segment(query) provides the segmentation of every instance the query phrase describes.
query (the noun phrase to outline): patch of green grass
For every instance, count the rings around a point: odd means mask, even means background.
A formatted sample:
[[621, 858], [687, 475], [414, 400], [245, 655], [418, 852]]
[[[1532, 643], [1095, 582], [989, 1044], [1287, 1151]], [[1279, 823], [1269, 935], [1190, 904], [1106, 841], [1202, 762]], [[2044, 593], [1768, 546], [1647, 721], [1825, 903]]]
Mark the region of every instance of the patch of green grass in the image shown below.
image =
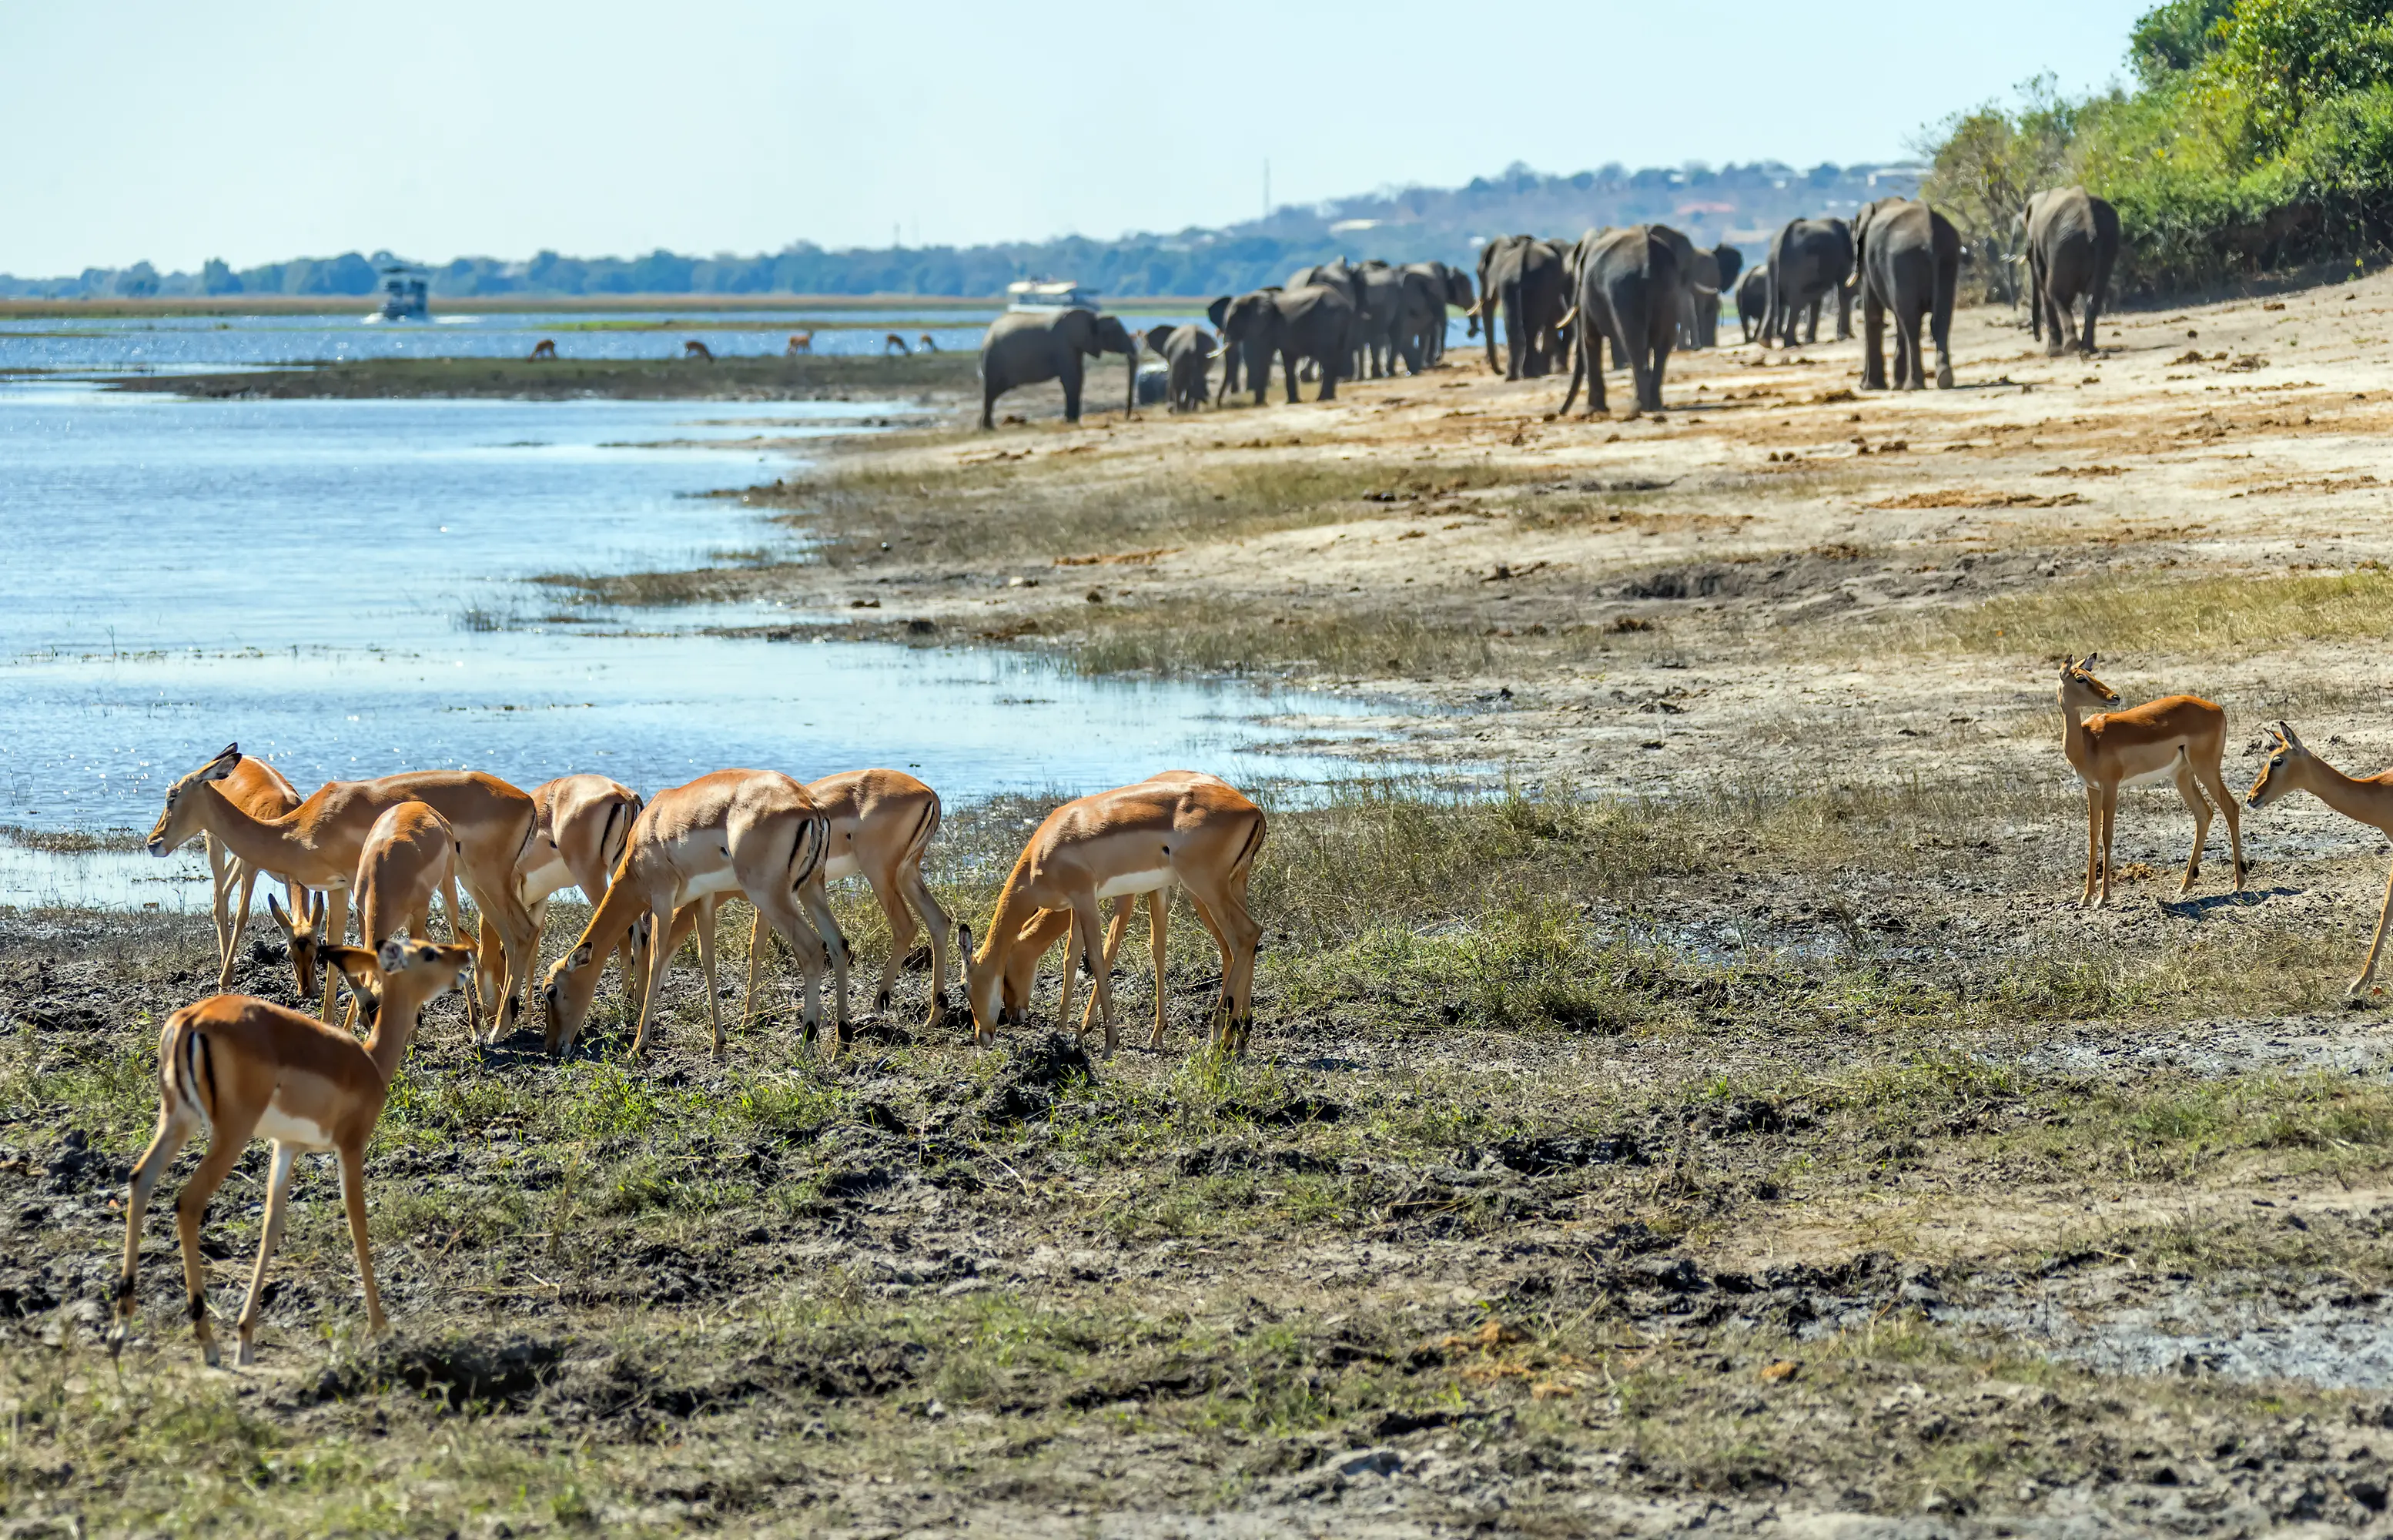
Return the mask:
[[2364, 571], [2347, 574], [2273, 577], [2237, 576], [2167, 581], [2147, 573], [2129, 579], [2048, 585], [1935, 615], [1923, 622], [1922, 641], [1975, 652], [2047, 657], [2087, 653], [2159, 653], [2187, 656], [2238, 654], [2303, 640], [2380, 639], [2393, 635], [2393, 573]]

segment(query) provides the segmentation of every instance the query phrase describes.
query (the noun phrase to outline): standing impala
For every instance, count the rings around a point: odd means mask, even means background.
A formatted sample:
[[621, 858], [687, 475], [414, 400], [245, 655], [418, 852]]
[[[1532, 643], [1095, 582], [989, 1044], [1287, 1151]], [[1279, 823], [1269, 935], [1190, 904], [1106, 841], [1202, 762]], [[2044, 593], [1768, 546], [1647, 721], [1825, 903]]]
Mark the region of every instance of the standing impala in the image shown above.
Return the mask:
[[2080, 905], [2098, 907], [2108, 903], [2112, 868], [2112, 829], [2118, 792], [2121, 787], [2173, 781], [2196, 823], [2194, 838], [2179, 893], [2189, 892], [2198, 874], [2202, 851], [2213, 813], [2199, 789], [2206, 789], [2225, 816], [2230, 836], [2235, 891], [2243, 891], [2246, 875], [2236, 803], [2226, 790], [2220, 765], [2226, 736], [2226, 715], [2218, 706], [2191, 695], [2170, 696], [2123, 711], [2099, 711], [2121, 697], [2091, 673], [2096, 655], [2089, 653], [2082, 662], [2063, 659], [2057, 697], [2064, 717], [2064, 753], [2086, 785], [2087, 803], [2087, 855]]
[[[229, 990], [242, 934], [246, 929], [258, 869], [227, 851], [213, 834], [203, 836], [213, 881], [213, 910], [219, 949], [218, 991]], [[244, 758], [219, 788], [228, 798], [252, 816], [264, 819], [281, 817], [299, 806], [302, 800], [293, 784], [271, 765], [253, 758]], [[300, 884], [285, 881], [294, 909], [306, 908]], [[312, 972], [299, 975], [298, 987], [303, 996], [312, 992]], [[237, 889], [238, 909], [229, 901]]]
[[[452, 942], [464, 936], [455, 875], [457, 838], [448, 822], [427, 803], [410, 800], [389, 807], [377, 817], [363, 846], [351, 886], [358, 908], [360, 935], [365, 950], [376, 953], [390, 937], [409, 933], [428, 936], [431, 900], [438, 894], [447, 904]], [[477, 1039], [480, 1034], [475, 990], [465, 991], [469, 1032]], [[354, 1024], [356, 1001], [353, 998], [349, 1024]]]
[[[667, 930], [685, 907], [693, 909], [717, 1059], [726, 1051], [713, 957], [714, 905], [725, 896], [746, 896], [800, 960], [804, 978], [803, 1016], [806, 1041], [815, 1041], [818, 1028], [818, 982], [825, 951], [842, 960], [836, 1015], [845, 1022], [843, 944], [822, 889], [828, 823], [804, 787], [779, 772], [727, 768], [660, 793], [641, 813], [604, 895], [573, 948], [549, 969], [543, 987], [546, 1043], [553, 1053], [569, 1050], [588, 1014], [605, 956], [648, 916], [664, 917]], [[643, 1051], [648, 1022], [674, 946], [667, 934], [647, 948], [647, 975], [640, 989], [633, 1053]]]
[[[870, 769], [826, 777], [804, 787], [829, 821], [830, 842], [824, 881], [862, 875], [883, 911], [891, 929], [891, 945], [874, 1000], [875, 1011], [886, 1011], [892, 1003], [895, 979], [917, 932], [915, 911], [919, 909], [933, 956], [933, 986], [925, 1030], [940, 1025], [946, 1017], [951, 920], [922, 878], [921, 861], [941, 824], [942, 807], [936, 792], [918, 779], [896, 770]], [[744, 1016], [752, 1013], [759, 968], [771, 933], [760, 910], [752, 931]], [[677, 914], [668, 947], [676, 947], [689, 928]]]
[[387, 1329], [373, 1272], [364, 1191], [362, 1156], [423, 1006], [453, 985], [472, 963], [472, 950], [401, 939], [387, 941], [378, 953], [345, 946], [326, 947], [325, 959], [374, 1006], [373, 1028], [365, 1043], [301, 1012], [246, 996], [218, 994], [172, 1013], [163, 1029], [159, 1048], [160, 1109], [155, 1135], [132, 1173], [126, 1206], [126, 1238], [116, 1296], [117, 1322], [108, 1339], [111, 1354], [120, 1353], [137, 1309], [136, 1282], [145, 1207], [159, 1179], [194, 1132], [205, 1130], [209, 1145], [176, 1204], [190, 1320], [210, 1366], [221, 1362], [207, 1316], [200, 1227], [210, 1199], [255, 1137], [272, 1141], [262, 1237], [238, 1329], [237, 1364], [251, 1364], [266, 1272], [281, 1233], [293, 1166], [299, 1152], [330, 1150], [338, 1156], [347, 1220], [361, 1278], [370, 1327], [376, 1335]]
[[[2246, 795], [2247, 806], [2261, 809], [2289, 791], [2307, 791], [2346, 817], [2393, 835], [2393, 770], [2364, 777], [2347, 777], [2307, 750], [2288, 723], [2281, 720], [2269, 729], [2275, 741], [2269, 758]], [[2388, 876], [2386, 894], [2360, 974], [2347, 986], [2347, 995], [2357, 995], [2367, 986], [2375, 971], [2393, 913], [2393, 876]]]
[[1251, 864], [1265, 837], [1266, 819], [1261, 809], [1223, 780], [1199, 772], [1169, 771], [1136, 784], [1078, 799], [1053, 811], [1034, 832], [1005, 882], [980, 948], [974, 953], [968, 929], [959, 933], [969, 954], [965, 985], [978, 1044], [989, 1045], [1000, 1022], [1023, 1020], [1037, 960], [1060, 932], [1057, 911], [1068, 913], [1070, 936], [1057, 1024], [1068, 1025], [1079, 962], [1088, 968], [1105, 1030], [1108, 1055], [1118, 1046], [1108, 971], [1099, 957], [1101, 900], [1183, 886], [1222, 955], [1223, 978], [1213, 1013], [1215, 1045], [1243, 1051], [1250, 1034], [1252, 977], [1260, 931], [1244, 902]]
[[[517, 894], [533, 925], [533, 951], [526, 964], [525, 979], [538, 977], [538, 947], [550, 897], [567, 886], [578, 885], [594, 907], [604, 896], [610, 872], [622, 855], [633, 824], [644, 805], [638, 794], [602, 775], [579, 774], [550, 780], [532, 790], [535, 817], [532, 840], [519, 859]], [[477, 967], [479, 989], [485, 998], [495, 998], [500, 986], [498, 937], [486, 920]], [[634, 977], [634, 951], [627, 936], [621, 950], [627, 986]]]
[[[347, 935], [347, 891], [371, 827], [386, 809], [410, 800], [428, 803], [448, 820], [459, 842], [459, 876], [486, 920], [495, 924], [505, 953], [506, 968], [495, 1031], [503, 1035], [513, 1024], [536, 941], [530, 915], [517, 895], [518, 859], [531, 837], [534, 811], [530, 796], [494, 777], [477, 772], [439, 771], [396, 775], [369, 781], [330, 781], [286, 816], [264, 820], [242, 812], [217, 787], [242, 761], [237, 745], [230, 745], [206, 764], [175, 782], [147, 843], [151, 855], [163, 856], [202, 831], [212, 834], [242, 859], [328, 894], [323, 936], [335, 943]], [[334, 980], [327, 973], [319, 1015], [329, 1020]]]

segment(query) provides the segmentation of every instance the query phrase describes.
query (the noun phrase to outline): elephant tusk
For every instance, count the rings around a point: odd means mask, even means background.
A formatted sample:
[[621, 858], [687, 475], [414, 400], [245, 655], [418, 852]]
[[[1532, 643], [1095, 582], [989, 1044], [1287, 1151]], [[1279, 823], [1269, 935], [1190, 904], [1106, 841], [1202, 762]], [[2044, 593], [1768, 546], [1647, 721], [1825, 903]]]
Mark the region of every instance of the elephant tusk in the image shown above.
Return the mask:
[[1570, 326], [1579, 317], [1579, 307], [1575, 305], [1556, 325], [1557, 330]]

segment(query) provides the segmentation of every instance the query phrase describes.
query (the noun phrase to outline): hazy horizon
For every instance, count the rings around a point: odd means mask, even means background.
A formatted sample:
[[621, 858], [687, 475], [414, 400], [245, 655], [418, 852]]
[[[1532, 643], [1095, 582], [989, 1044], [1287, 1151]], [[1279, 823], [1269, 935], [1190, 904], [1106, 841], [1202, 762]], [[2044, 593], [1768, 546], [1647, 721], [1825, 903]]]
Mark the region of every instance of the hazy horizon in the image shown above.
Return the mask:
[[[1458, 186], [1517, 161], [1551, 173], [1602, 166], [1900, 162], [1921, 129], [2049, 70], [2064, 91], [2093, 90], [2123, 73], [2126, 30], [2151, 0], [2025, 0], [1991, 32], [1951, 9], [1863, 0], [1789, 37], [1768, 32], [1772, 7], [1719, 5], [1700, 29], [1644, 7], [1601, 4], [1537, 18], [1542, 87], [1523, 89], [1500, 30], [1465, 32], [1449, 6], [1388, 3], [1359, 29], [1350, 15], [1288, 16], [1253, 3], [1122, 12], [1080, 3], [1012, 13], [931, 0], [893, 44], [865, 18], [829, 6], [727, 0], [684, 8], [669, 33], [621, 0], [488, 12], [448, 4], [374, 13], [270, 3], [200, 12], [142, 1], [111, 9], [104, 34], [88, 12], [8, 0], [0, 5], [18, 63], [0, 124], [25, 151], [0, 163], [0, 271], [41, 277], [149, 261], [163, 271], [389, 249], [419, 259], [777, 252], [801, 240], [829, 248], [979, 244], [1228, 225], [1261, 214], [1267, 159], [1273, 205], [1310, 203], [1393, 185]], [[1316, 82], [1286, 59], [1338, 59]]]

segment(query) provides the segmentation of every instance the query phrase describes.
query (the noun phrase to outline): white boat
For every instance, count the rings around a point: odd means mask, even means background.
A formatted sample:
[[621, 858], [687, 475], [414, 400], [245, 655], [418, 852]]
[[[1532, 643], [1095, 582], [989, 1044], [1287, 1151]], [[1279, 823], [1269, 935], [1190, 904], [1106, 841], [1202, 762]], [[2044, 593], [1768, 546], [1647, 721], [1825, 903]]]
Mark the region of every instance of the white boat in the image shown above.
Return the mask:
[[429, 320], [428, 296], [428, 279], [422, 270], [401, 265], [383, 268], [385, 300], [378, 315], [382, 320]]
[[1009, 284], [1007, 291], [1009, 312], [1037, 312], [1076, 308], [1094, 311], [1100, 308], [1096, 295], [1067, 281], [1025, 280]]

